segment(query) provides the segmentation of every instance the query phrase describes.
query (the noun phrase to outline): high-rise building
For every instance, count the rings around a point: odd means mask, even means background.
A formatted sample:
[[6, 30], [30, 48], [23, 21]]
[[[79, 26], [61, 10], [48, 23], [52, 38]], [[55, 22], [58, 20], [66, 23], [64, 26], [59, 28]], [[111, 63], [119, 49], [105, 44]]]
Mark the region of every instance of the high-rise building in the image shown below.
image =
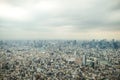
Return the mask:
[[86, 63], [86, 55], [83, 55], [82, 62], [82, 63], [85, 67]]
[[76, 52], [75, 50], [74, 55], [75, 59], [77, 57]]

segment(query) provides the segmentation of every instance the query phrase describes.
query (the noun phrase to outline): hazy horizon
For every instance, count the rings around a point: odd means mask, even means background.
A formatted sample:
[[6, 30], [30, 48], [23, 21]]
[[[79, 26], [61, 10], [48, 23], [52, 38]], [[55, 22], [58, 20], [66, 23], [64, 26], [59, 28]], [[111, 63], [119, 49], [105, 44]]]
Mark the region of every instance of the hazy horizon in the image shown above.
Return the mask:
[[71, 1], [65, 0], [0, 0], [0, 40], [31, 40], [59, 40], [57, 39], [66, 40], [90, 40], [95, 39], [99, 40], [104, 39], [110, 40], [113, 39], [120, 40], [120, 1], [118, 0], [69, 0]]

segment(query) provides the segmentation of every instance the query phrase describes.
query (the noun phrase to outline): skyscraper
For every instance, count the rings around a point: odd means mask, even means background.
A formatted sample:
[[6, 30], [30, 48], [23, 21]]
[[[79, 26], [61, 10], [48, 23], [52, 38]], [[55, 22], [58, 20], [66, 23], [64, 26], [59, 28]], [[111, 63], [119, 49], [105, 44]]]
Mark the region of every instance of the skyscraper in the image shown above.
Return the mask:
[[82, 63], [84, 67], [86, 64], [86, 55], [84, 54], [82, 59]]
[[74, 55], [75, 59], [77, 57], [76, 52], [75, 50]]

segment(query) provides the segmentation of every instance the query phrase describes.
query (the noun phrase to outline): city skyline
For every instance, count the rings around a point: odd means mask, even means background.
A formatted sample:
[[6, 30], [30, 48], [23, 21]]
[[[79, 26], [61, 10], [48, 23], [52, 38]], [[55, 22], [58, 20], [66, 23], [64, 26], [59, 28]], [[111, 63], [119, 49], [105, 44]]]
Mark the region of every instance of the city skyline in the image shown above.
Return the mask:
[[0, 0], [0, 39], [78, 39], [82, 40], [97, 39], [115, 39], [120, 40], [120, 14], [120, 1], [118, 0], [112, 1], [114, 0], [69, 0], [71, 1], [63, 0], [25, 0], [27, 1], [21, 0]]

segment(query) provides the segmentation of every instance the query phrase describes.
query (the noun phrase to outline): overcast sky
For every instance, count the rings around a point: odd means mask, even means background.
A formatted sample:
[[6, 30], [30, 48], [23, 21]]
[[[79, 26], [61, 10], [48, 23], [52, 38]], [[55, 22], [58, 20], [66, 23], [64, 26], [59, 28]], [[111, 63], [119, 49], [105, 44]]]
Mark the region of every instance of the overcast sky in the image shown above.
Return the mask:
[[83, 39], [114, 39], [112, 38], [120, 40], [120, 0], [0, 0], [0, 39]]

